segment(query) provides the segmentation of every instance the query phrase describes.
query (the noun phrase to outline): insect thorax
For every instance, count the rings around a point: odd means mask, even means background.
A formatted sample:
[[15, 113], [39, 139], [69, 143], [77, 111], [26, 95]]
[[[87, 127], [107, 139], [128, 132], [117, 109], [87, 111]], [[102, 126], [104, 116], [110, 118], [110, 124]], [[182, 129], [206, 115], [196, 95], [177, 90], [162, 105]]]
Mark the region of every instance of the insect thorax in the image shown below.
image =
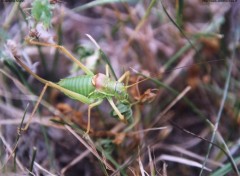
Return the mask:
[[94, 76], [92, 81], [94, 86], [95, 86], [97, 91], [103, 94], [107, 97], [114, 97], [120, 101], [124, 102], [128, 100], [128, 95], [125, 87], [123, 83], [121, 82], [116, 81], [111, 79], [105, 75], [101, 73], [98, 74]]

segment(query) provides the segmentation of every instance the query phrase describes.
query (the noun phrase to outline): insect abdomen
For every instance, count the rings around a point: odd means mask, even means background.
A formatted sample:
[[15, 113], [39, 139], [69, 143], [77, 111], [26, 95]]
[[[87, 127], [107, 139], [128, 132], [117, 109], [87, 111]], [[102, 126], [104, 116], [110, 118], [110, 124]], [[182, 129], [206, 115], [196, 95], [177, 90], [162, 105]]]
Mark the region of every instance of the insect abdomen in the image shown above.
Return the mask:
[[93, 76], [83, 75], [84, 76], [80, 76], [69, 78], [61, 79], [60, 82], [57, 83], [62, 87], [72, 91], [78, 93], [87, 97], [89, 96], [89, 94], [95, 90], [95, 88], [92, 83], [92, 80]]

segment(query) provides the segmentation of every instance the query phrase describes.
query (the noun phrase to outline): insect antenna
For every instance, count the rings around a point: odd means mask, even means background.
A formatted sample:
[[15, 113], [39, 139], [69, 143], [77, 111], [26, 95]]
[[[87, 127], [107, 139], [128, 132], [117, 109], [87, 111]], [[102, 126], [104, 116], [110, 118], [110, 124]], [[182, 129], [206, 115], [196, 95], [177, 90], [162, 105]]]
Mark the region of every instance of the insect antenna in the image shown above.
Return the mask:
[[[144, 78], [144, 79], [130, 85], [124, 87], [128, 89], [129, 88], [140, 83], [145, 81], [151, 78]], [[138, 72], [136, 73], [140, 74], [142, 73]], [[131, 69], [133, 69], [132, 67]]]
[[[200, 65], [208, 63], [217, 62], [222, 61], [227, 59], [215, 59], [213, 60], [212, 60], [204, 62], [199, 62], [192, 64], [188, 64], [184, 66], [176, 67], [172, 69], [168, 70], [163, 73], [157, 74], [159, 75], [151, 76], [151, 78], [156, 78], [162, 74], [170, 73], [171, 72], [175, 70], [186, 68], [196, 65]], [[146, 78], [144, 78], [144, 79], [130, 85], [124, 87], [128, 88], [127, 89], [133, 86], [145, 81], [150, 79], [150, 77], [145, 76]], [[131, 67], [129, 67], [132, 71], [136, 73], [144, 76], [143, 74], [142, 74], [138, 71], [135, 69]]]
[[213, 59], [213, 60], [201, 62], [197, 62], [192, 64], [183, 65], [185, 66], [175, 67], [175, 68], [164, 71], [164, 74], [171, 72], [175, 70], [186, 68], [197, 65], [202, 65], [203, 64], [215, 62], [226, 60], [227, 59]]

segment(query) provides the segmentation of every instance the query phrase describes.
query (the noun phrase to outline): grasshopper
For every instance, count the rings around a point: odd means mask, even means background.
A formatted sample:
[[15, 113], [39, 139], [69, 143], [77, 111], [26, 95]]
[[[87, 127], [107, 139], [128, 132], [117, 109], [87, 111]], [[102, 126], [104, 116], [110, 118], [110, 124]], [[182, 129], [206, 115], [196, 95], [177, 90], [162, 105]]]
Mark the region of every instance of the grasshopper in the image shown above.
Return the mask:
[[[125, 86], [123, 82], [126, 78], [126, 83], [127, 85], [130, 73], [129, 71], [126, 72], [116, 81], [110, 78], [109, 68], [106, 64], [106, 74], [100, 73], [95, 74], [84, 65], [78, 60], [64, 47], [60, 45], [41, 42], [35, 40], [31, 38], [27, 37], [25, 40], [28, 44], [49, 47], [53, 47], [60, 50], [64, 54], [77, 64], [85, 73], [85, 75], [62, 79], [57, 83], [52, 82], [44, 79], [35, 74], [30, 68], [21, 61], [19, 57], [15, 56], [16, 61], [30, 74], [45, 85], [37, 101], [31, 114], [29, 119], [24, 128], [20, 129], [20, 131], [26, 131], [28, 128], [34, 115], [45, 92], [48, 86], [59, 90], [72, 99], [77, 100], [85, 104], [88, 104], [88, 118], [86, 134], [88, 134], [90, 130], [90, 125], [91, 109], [96, 106], [100, 105], [104, 99], [107, 99], [114, 111], [117, 115], [121, 121], [126, 122], [125, 118], [115, 104], [112, 98], [114, 98], [124, 104], [129, 104], [127, 89], [130, 86]], [[86, 35], [91, 39], [92, 39], [90, 35]]]

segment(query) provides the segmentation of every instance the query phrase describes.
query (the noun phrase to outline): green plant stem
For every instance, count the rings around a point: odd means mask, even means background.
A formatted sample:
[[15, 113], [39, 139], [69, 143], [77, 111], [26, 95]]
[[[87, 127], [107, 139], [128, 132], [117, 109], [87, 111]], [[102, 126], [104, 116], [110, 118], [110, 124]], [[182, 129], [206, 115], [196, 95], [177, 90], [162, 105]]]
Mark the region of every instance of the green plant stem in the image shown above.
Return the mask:
[[36, 157], [37, 149], [36, 147], [33, 147], [33, 151], [31, 163], [30, 166], [30, 170], [29, 168], [30, 172], [29, 174], [30, 176], [34, 175], [32, 174], [34, 163]]
[[47, 64], [45, 60], [45, 57], [42, 51], [40, 46], [37, 46], [41, 61], [41, 62], [43, 66], [44, 71], [48, 76], [48, 71]]
[[16, 1], [13, 6], [9, 14], [5, 20], [4, 25], [3, 23], [3, 28], [6, 30], [8, 30], [9, 27], [11, 22], [12, 22], [13, 18], [16, 16], [18, 9], [19, 4], [21, 3]]
[[[215, 125], [214, 126], [214, 127], [210, 142], [211, 141], [213, 143], [215, 139], [215, 138], [218, 128], [222, 114], [225, 102], [226, 102], [228, 92], [231, 78], [231, 75], [233, 67], [235, 55], [235, 49], [232, 53], [232, 54], [228, 71], [228, 73], [225, 84], [224, 88], [224, 92], [221, 103], [218, 113]], [[212, 144], [209, 144], [208, 150], [204, 161], [199, 175], [201, 176], [203, 172], [203, 170], [206, 164], [207, 160], [208, 159], [212, 148]], [[236, 165], [234, 165], [233, 168], [238, 175], [240, 175], [240, 174]], [[231, 159], [234, 164], [234, 161], [232, 157], [231, 158]], [[239, 36], [235, 37], [238, 39], [239, 39]]]
[[[54, 55], [54, 59], [51, 71], [53, 75], [54, 73], [55, 75], [56, 68], [58, 68], [59, 55], [59, 51], [57, 50], [56, 50]], [[59, 18], [61, 18], [60, 22], [57, 28], [58, 41], [58, 45], [62, 45], [62, 16], [60, 13], [61, 17]]]

